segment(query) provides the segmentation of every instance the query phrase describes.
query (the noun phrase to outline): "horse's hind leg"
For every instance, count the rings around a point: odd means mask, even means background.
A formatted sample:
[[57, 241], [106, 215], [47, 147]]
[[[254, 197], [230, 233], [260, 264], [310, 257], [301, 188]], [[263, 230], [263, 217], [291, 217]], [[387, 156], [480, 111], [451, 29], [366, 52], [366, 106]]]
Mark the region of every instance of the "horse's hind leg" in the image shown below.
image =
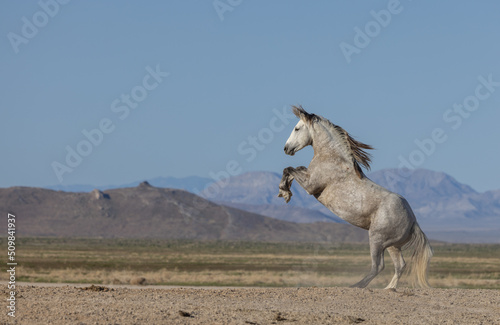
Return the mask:
[[406, 266], [405, 262], [402, 255], [401, 249], [397, 247], [393, 246], [387, 248], [388, 251], [391, 257], [394, 264], [395, 269], [395, 273], [394, 276], [391, 281], [385, 289], [394, 289], [397, 287], [399, 279], [401, 276]]
[[362, 280], [355, 284], [350, 287], [365, 288], [384, 268], [384, 253], [385, 247], [380, 243], [371, 242], [373, 241], [370, 237], [370, 249], [372, 261], [372, 266], [370, 271]]

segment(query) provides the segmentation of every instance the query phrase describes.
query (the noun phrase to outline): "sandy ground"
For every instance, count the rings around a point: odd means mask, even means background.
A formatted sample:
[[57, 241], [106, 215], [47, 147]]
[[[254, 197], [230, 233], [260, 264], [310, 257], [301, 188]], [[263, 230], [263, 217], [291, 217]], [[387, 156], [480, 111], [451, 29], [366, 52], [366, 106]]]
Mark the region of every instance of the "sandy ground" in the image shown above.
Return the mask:
[[378, 289], [324, 288], [208, 288], [107, 286], [69, 285], [17, 284], [16, 318], [7, 316], [6, 299], [8, 295], [6, 283], [2, 283], [2, 295], [5, 306], [0, 317], [0, 324], [358, 324], [500, 324], [500, 290], [432, 289], [400, 289], [393, 291]]

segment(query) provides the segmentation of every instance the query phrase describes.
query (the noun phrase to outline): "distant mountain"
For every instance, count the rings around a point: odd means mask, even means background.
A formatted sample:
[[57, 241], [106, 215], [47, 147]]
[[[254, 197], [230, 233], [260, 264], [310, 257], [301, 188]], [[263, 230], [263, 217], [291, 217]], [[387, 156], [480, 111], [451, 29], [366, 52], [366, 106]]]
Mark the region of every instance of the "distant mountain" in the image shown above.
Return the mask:
[[444, 173], [421, 169], [417, 169], [407, 175], [396, 169], [386, 169], [368, 175], [372, 180], [394, 192], [403, 195], [409, 202], [418, 218], [422, 219], [422, 224], [427, 225], [430, 229], [455, 230], [463, 230], [478, 229], [491, 230], [491, 226], [500, 228], [500, 190], [478, 193], [470, 187], [460, 183], [450, 176]]
[[[196, 176], [190, 176], [181, 178], [173, 177], [158, 177], [148, 180], [148, 183], [155, 187], [171, 188], [182, 189], [195, 194], [199, 191], [203, 191], [207, 185], [213, 183], [213, 179]], [[124, 186], [127, 187], [137, 186], [136, 185], [132, 185], [130, 186]]]
[[228, 179], [222, 182], [217, 183], [216, 191], [201, 192], [200, 195], [208, 199], [222, 204], [234, 206], [244, 210], [283, 220], [298, 222], [303, 222], [330, 221], [344, 223], [344, 221], [336, 216], [313, 197], [311, 196], [295, 182], [292, 184], [293, 198], [287, 205], [283, 199], [277, 196], [281, 175], [270, 172], [249, 172]]
[[308, 209], [295, 206], [273, 205], [269, 204], [265, 205], [251, 205], [242, 203], [222, 202], [218, 203], [228, 206], [274, 218], [287, 221], [299, 223], [326, 222], [347, 223], [330, 212], [328, 215], [318, 210]]
[[[206, 193], [200, 193], [205, 197], [210, 197], [211, 200], [227, 202], [251, 204], [252, 205], [282, 205], [283, 199], [277, 197], [278, 189], [278, 185], [281, 179], [280, 174], [269, 172], [248, 172], [225, 180], [218, 183], [216, 188], [220, 189], [214, 193], [212, 190]], [[305, 195], [302, 194], [302, 191], [298, 191], [294, 201], [291, 205], [306, 207], [309, 205], [315, 205], [316, 200], [308, 195], [304, 190]]]
[[[198, 191], [202, 191], [207, 185], [214, 181], [210, 178], [206, 178], [195, 176], [191, 176], [182, 178], [172, 177], [158, 177], [146, 180], [151, 185], [156, 187], [182, 189], [194, 193]], [[56, 191], [75, 192], [89, 192], [95, 189], [101, 190], [102, 191], [111, 189], [133, 187], [138, 186], [142, 181], [133, 182], [119, 185], [111, 185], [97, 186], [86, 184], [64, 185], [59, 184], [45, 187], [47, 189], [51, 189]]]
[[[405, 197], [409, 202], [416, 215], [419, 222], [426, 232], [433, 234], [435, 239], [445, 238], [450, 241], [493, 242], [500, 242], [500, 190], [478, 193], [469, 186], [460, 183], [447, 174], [423, 169], [418, 169], [406, 174], [396, 169], [387, 169], [368, 174], [368, 177], [380, 185]], [[211, 200], [233, 205], [245, 210], [257, 212], [268, 216], [285, 220], [300, 222], [312, 222], [319, 219], [313, 212], [318, 211], [328, 219], [337, 221], [340, 219], [329, 211], [314, 198], [308, 194], [294, 182], [292, 189], [293, 196], [288, 206], [283, 199], [277, 197], [278, 187], [281, 178], [279, 174], [267, 172], [250, 172], [232, 178], [224, 183], [219, 183], [217, 196], [212, 195]]]
[[[436, 239], [465, 242], [500, 242], [500, 190], [478, 193], [468, 185], [462, 184], [447, 174], [418, 168], [408, 173], [395, 169], [385, 169], [368, 174], [369, 178], [384, 187], [405, 197], [409, 202], [424, 230]], [[285, 204], [283, 199], [277, 197], [280, 174], [269, 172], [250, 172], [236, 176], [213, 185], [210, 191], [198, 192], [213, 182], [208, 178], [195, 177], [187, 178], [157, 178], [151, 180], [151, 184], [160, 187], [180, 188], [202, 196], [214, 202], [281, 220], [305, 223], [320, 221], [344, 222], [307, 193], [294, 181], [292, 188], [293, 196], [289, 204]], [[135, 186], [140, 182], [135, 182], [127, 186]], [[87, 186], [86, 191], [91, 191]]]
[[[344, 221], [333, 214], [296, 184], [292, 186], [294, 193], [293, 201], [286, 205], [282, 198], [277, 198], [277, 189], [281, 176], [275, 173], [267, 172], [251, 172], [234, 177], [218, 184], [216, 192], [203, 190], [208, 186], [213, 183], [213, 179], [194, 176], [182, 178], [170, 177], [159, 177], [146, 180], [150, 184], [156, 187], [182, 189], [201, 196], [214, 202], [239, 208], [243, 210], [286, 221], [305, 223], [321, 221], [327, 221], [345, 223]], [[94, 189], [105, 190], [138, 186], [140, 181], [119, 185], [100, 186], [96, 187], [89, 185], [57, 185], [45, 187], [53, 190], [69, 192], [89, 192]]]
[[387, 188], [392, 191], [407, 196], [411, 196], [413, 200], [418, 201], [433, 200], [437, 198], [450, 197], [456, 198], [465, 195], [478, 193], [467, 185], [461, 184], [452, 177], [442, 172], [437, 172], [424, 169], [416, 169], [412, 171], [393, 169], [385, 169], [376, 172], [370, 173], [369, 178], [376, 183]]
[[87, 193], [75, 193], [25, 187], [16, 187], [0, 189], [0, 205], [17, 217], [16, 227], [18, 236], [100, 237], [188, 239], [211, 240], [242, 240], [284, 242], [300, 241], [311, 242], [367, 242], [367, 232], [349, 225], [330, 223], [298, 224], [275, 219], [213, 203], [184, 190], [157, 188], [145, 182], [136, 187], [108, 190], [103, 192], [96, 189]]
[[[94, 189], [104, 189], [103, 187], [90, 185], [86, 184], [81, 184], [65, 185], [60, 184], [56, 185], [53, 185], [44, 187], [44, 188], [49, 189], [56, 191], [73, 192], [89, 192], [93, 190]], [[107, 188], [116, 188], [115, 187], [108, 187], [104, 187]]]

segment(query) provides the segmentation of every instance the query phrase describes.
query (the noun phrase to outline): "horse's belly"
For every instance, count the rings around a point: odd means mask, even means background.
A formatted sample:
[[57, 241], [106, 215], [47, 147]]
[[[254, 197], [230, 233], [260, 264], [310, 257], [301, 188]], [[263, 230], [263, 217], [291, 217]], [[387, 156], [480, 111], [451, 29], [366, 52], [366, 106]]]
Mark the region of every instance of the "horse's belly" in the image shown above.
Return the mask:
[[371, 222], [371, 218], [361, 217], [358, 215], [353, 215], [346, 213], [340, 213], [336, 215], [338, 216], [342, 219], [355, 226], [368, 230], [370, 227]]
[[317, 197], [318, 201], [321, 203], [336, 215], [347, 222], [353, 225], [367, 230], [370, 228], [371, 218], [369, 214], [363, 213], [360, 208], [353, 203], [337, 202], [333, 202], [330, 200], [324, 200], [320, 197]]

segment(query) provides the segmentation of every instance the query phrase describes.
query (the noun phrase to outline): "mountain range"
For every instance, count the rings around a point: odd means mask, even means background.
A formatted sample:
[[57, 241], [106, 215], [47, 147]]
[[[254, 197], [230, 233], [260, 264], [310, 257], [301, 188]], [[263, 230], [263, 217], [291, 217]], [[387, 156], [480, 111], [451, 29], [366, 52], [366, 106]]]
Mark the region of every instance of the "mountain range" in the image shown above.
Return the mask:
[[8, 211], [16, 216], [16, 236], [92, 237], [113, 238], [153, 238], [176, 239], [264, 241], [272, 242], [367, 242], [367, 232], [349, 225], [333, 223], [313, 223], [301, 224], [284, 221], [217, 204], [183, 190], [153, 187], [146, 181], [134, 187], [107, 190], [103, 192], [97, 189], [90, 192], [65, 192], [46, 189], [25, 187], [13, 187], [0, 190], [0, 206], [7, 207]]
[[[469, 186], [459, 182], [448, 174], [422, 169], [412, 170], [385, 169], [368, 174], [370, 179], [382, 186], [405, 197], [412, 207], [422, 227], [431, 238], [454, 242], [500, 242], [500, 189], [479, 193]], [[283, 199], [277, 197], [278, 185], [281, 178], [280, 174], [269, 172], [249, 172], [217, 182], [201, 177], [177, 178], [157, 178], [148, 180], [153, 186], [179, 188], [199, 195], [213, 202], [280, 220], [302, 223], [323, 222], [344, 222], [294, 183], [292, 187], [293, 197], [289, 204], [285, 204]], [[70, 191], [80, 189], [91, 190], [91, 186], [66, 187], [68, 188], [52, 187], [53, 189]], [[127, 186], [137, 186], [139, 182], [125, 185]], [[100, 187], [101, 191], [107, 187]]]

